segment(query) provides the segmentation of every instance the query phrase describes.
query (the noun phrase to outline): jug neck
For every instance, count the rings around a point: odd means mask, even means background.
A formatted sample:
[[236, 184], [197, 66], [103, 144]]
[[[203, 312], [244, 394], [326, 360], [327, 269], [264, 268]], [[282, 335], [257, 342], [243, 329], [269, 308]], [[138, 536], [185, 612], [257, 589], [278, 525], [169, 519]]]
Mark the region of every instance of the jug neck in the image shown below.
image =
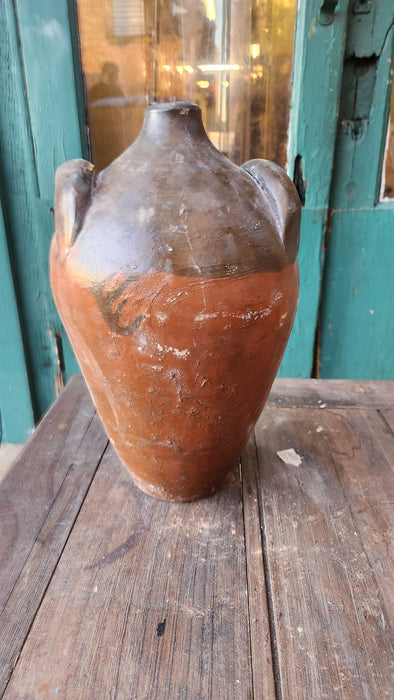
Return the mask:
[[201, 109], [198, 105], [187, 102], [172, 102], [170, 103], [155, 103], [146, 109], [144, 120], [140, 136], [146, 138], [164, 139], [166, 134], [171, 135], [184, 133], [197, 138], [208, 138], [205, 131], [202, 121]]

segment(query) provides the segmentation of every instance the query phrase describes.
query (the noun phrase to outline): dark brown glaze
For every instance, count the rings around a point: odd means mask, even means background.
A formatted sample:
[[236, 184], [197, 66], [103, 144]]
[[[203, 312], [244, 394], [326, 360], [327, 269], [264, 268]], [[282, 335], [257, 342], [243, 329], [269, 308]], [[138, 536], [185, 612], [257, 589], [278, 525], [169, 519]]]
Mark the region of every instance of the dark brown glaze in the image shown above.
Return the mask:
[[154, 496], [174, 500], [193, 500], [210, 494], [236, 462], [263, 407], [283, 355], [296, 310], [298, 291], [297, 252], [300, 208], [297, 192], [283, 171], [271, 162], [253, 160], [240, 169], [213, 148], [202, 127], [200, 109], [185, 102], [148, 108], [142, 134], [130, 148], [95, 179], [94, 167], [84, 161], [73, 161], [59, 169], [56, 184], [56, 230], [51, 249], [51, 280], [56, 303], [98, 410], [113, 445], [140, 488]]
[[[277, 180], [275, 196], [257, 183], [252, 169], [248, 171], [238, 167], [222, 155], [210, 142], [202, 125], [200, 108], [190, 104], [176, 103], [152, 106], [148, 109], [140, 137], [119, 158], [100, 174], [90, 194], [91, 203], [74, 244], [74, 261], [77, 275], [83, 275], [98, 287], [111, 275], [121, 270], [127, 278], [136, 278], [153, 270], [194, 277], [218, 278], [240, 276], [266, 271], [279, 271], [294, 261], [294, 249], [298, 242], [298, 227], [289, 227], [286, 240], [283, 239], [283, 223], [278, 216], [276, 201], [279, 193], [289, 202], [299, 223], [300, 209], [298, 195], [292, 183], [279, 167], [266, 161], [260, 161], [270, 181]], [[94, 167], [80, 160], [74, 162], [74, 184], [72, 167], [69, 163], [59, 169], [57, 176], [57, 208], [64, 209], [64, 193], [74, 188], [79, 193], [81, 179], [86, 177], [86, 169]]]

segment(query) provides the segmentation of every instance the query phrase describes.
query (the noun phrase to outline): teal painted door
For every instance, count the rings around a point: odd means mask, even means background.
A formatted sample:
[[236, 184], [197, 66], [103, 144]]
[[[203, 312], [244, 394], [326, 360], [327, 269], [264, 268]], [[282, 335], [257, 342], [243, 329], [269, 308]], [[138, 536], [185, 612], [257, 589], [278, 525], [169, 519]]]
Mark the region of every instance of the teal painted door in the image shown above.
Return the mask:
[[36, 422], [54, 399], [65, 381], [78, 367], [56, 311], [48, 281], [48, 249], [53, 230], [53, 186], [55, 169], [65, 160], [82, 155], [85, 131], [81, 123], [77, 97], [80, 93], [73, 64], [72, 37], [75, 25], [75, 18], [66, 0], [39, 0], [33, 3], [28, 0], [3, 0], [0, 9], [0, 88], [1, 92], [0, 129], [0, 191], [2, 218], [0, 223], [1, 247], [0, 257], [2, 314], [0, 360], [0, 412], [2, 441], [23, 442], [33, 429]]
[[34, 424], [34, 419], [31, 392], [30, 388], [18, 305], [16, 300], [3, 216], [0, 206], [0, 306], [3, 318], [0, 327], [0, 383], [1, 389], [0, 442], [11, 439], [16, 442], [24, 441], [32, 431]]
[[[300, 274], [300, 291], [299, 304], [291, 337], [279, 372], [280, 376], [307, 377], [315, 375], [316, 337], [319, 319], [322, 277], [325, 261], [325, 236], [329, 215], [330, 197], [338, 116], [337, 112], [340, 94], [349, 6], [349, 0], [323, 3], [319, 0], [298, 3], [297, 23], [293, 67], [293, 89], [289, 129], [288, 160], [288, 173], [296, 183], [303, 202], [299, 258]], [[327, 6], [325, 12], [320, 8]]]
[[[393, 3], [373, 0], [300, 4], [294, 66], [293, 104], [290, 123], [289, 164], [305, 194], [302, 222], [300, 256], [301, 287], [299, 308], [289, 346], [280, 370], [283, 376], [305, 376], [310, 373], [322, 377], [394, 379], [394, 328], [393, 321], [394, 275], [392, 271], [394, 256], [394, 201], [379, 201], [393, 76]], [[319, 6], [327, 8], [328, 16], [318, 16]]]
[[[390, 270], [393, 258], [394, 201], [379, 202], [383, 154], [387, 128], [392, 77], [393, 36], [391, 4], [370, 0], [310, 0], [298, 3], [295, 36], [288, 150], [288, 172], [295, 180], [304, 202], [299, 260], [301, 279], [299, 308], [290, 342], [280, 369], [281, 376], [307, 376], [393, 378], [393, 276]], [[53, 228], [53, 185], [55, 168], [66, 160], [87, 155], [85, 113], [77, 36], [77, 21], [74, 0], [4, 0], [0, 10], [0, 86], [2, 90], [2, 108], [0, 118], [0, 165], [1, 185], [0, 256], [2, 314], [0, 358], [0, 410], [3, 441], [23, 441], [70, 375], [79, 370], [54, 306], [48, 280], [48, 247]]]
[[[325, 239], [326, 253], [321, 300], [321, 311], [318, 341], [318, 369], [322, 377], [394, 379], [394, 199], [382, 199], [382, 174], [393, 77], [394, 51], [393, 2], [355, 2], [349, 15], [330, 201], [330, 220]], [[389, 148], [394, 147], [392, 135]], [[390, 178], [394, 172], [391, 162]]]

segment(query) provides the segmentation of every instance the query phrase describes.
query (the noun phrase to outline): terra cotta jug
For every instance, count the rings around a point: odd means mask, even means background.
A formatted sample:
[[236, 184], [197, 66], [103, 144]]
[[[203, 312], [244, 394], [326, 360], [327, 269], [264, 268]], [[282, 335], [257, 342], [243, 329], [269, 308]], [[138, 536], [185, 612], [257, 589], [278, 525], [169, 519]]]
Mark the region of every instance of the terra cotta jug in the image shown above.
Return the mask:
[[239, 168], [213, 147], [203, 128], [200, 108], [190, 103], [168, 103], [149, 106], [139, 138], [116, 160], [96, 177], [94, 165], [83, 160], [70, 161], [59, 168], [56, 178], [56, 229], [51, 248], [51, 282], [57, 306], [98, 411], [115, 450], [140, 488], [156, 498], [184, 501], [210, 495], [238, 459], [263, 408], [281, 360], [294, 319], [298, 295], [297, 253], [299, 232], [300, 206], [298, 194], [282, 168], [268, 161], [251, 160]]

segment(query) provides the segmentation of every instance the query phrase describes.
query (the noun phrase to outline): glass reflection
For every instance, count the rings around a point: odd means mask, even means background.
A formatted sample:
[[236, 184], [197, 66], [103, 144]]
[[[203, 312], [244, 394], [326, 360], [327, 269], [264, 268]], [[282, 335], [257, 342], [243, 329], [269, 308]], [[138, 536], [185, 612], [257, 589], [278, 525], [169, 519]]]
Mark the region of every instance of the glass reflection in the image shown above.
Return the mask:
[[255, 157], [266, 157], [285, 166], [290, 94], [290, 83], [296, 0], [252, 0], [251, 4], [236, 0], [154, 0], [97, 0], [92, 7], [90, 0], [77, 0], [82, 61], [88, 100], [88, 115], [92, 145], [92, 155], [99, 169], [105, 167], [135, 139], [141, 127], [145, 106], [150, 102], [185, 100], [195, 102], [201, 107], [206, 130], [214, 144], [234, 161], [240, 163]]

